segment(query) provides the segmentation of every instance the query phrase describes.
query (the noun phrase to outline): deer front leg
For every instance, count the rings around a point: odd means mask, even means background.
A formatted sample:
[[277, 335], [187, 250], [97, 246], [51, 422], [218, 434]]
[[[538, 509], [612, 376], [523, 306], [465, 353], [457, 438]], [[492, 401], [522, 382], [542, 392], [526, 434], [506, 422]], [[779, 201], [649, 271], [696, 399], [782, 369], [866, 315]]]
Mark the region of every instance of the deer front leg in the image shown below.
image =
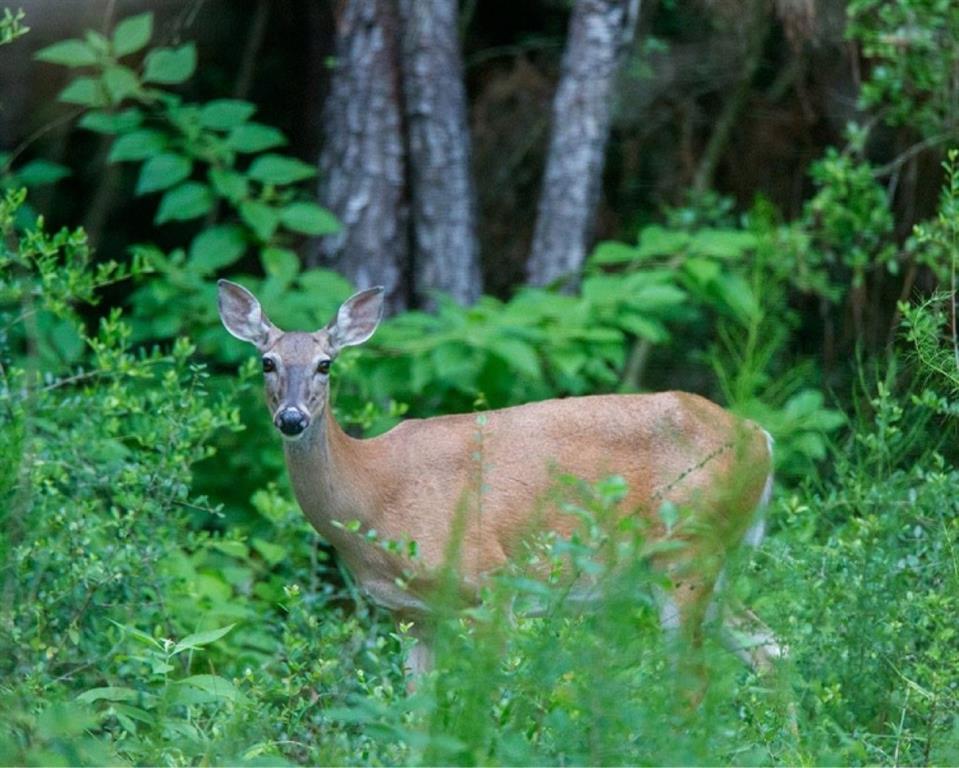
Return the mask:
[[414, 692], [420, 680], [434, 668], [433, 631], [422, 618], [418, 618], [408, 630], [408, 634], [414, 639], [414, 643], [407, 652], [404, 665], [404, 669], [407, 675], [407, 690], [410, 694]]

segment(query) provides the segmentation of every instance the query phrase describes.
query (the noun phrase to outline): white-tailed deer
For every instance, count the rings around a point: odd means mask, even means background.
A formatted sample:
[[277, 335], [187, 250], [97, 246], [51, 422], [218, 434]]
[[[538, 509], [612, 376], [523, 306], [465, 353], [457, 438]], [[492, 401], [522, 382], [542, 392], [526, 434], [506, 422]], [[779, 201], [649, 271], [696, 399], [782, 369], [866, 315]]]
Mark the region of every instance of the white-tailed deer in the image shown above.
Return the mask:
[[[570, 535], [580, 522], [550, 502], [558, 471], [593, 482], [613, 473], [625, 477], [629, 491], [622, 508], [645, 519], [648, 536], [662, 536], [665, 526], [658, 513], [664, 501], [695, 512], [697, 523], [685, 537], [685, 544], [661, 564], [671, 574], [672, 594], [664, 597], [662, 623], [697, 636], [727, 551], [763, 529], [757, 514], [771, 490], [771, 449], [768, 435], [753, 423], [739, 419], [699, 396], [679, 392], [645, 395], [613, 395], [556, 399], [486, 412], [482, 432], [482, 509], [455, 524], [464, 500], [477, 485], [477, 416], [466, 414], [407, 420], [379, 438], [360, 440], [347, 436], [334, 419], [328, 400], [330, 368], [342, 348], [369, 340], [382, 317], [383, 291], [379, 288], [361, 291], [346, 301], [328, 325], [314, 332], [283, 332], [268, 320], [256, 298], [243, 287], [221, 279], [219, 283], [219, 313], [231, 335], [255, 345], [262, 356], [267, 401], [276, 427], [283, 435], [286, 460], [296, 497], [309, 522], [334, 546], [364, 592], [403, 619], [423, 620], [434, 578], [443, 566], [454, 531], [460, 536], [459, 569], [465, 588], [475, 587], [515, 556], [525, 537], [535, 528]], [[416, 563], [342, 527], [352, 521], [388, 540], [417, 542]], [[415, 672], [429, 665], [428, 638], [422, 638], [408, 663]], [[397, 586], [402, 576], [409, 586]]]

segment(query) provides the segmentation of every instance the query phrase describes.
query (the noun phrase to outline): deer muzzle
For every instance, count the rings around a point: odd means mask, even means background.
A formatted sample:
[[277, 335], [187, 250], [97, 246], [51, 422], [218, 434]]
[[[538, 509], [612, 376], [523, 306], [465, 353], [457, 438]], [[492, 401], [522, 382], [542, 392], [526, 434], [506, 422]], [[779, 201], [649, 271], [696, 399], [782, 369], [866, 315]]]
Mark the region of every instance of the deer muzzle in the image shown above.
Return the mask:
[[274, 418], [274, 424], [280, 430], [282, 434], [288, 437], [295, 437], [300, 435], [310, 424], [310, 416], [297, 408], [293, 407], [287, 407], [280, 410]]

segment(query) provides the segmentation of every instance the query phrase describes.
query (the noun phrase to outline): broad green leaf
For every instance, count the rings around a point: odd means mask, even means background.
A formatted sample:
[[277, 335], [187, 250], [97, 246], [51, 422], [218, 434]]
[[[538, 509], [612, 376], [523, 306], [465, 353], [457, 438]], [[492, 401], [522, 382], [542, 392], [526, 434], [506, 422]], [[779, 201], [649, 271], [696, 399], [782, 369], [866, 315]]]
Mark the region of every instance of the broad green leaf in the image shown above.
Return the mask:
[[297, 255], [292, 250], [276, 247], [268, 247], [263, 249], [261, 256], [266, 274], [279, 280], [287, 285], [298, 273], [300, 265]]
[[33, 57], [38, 60], [73, 67], [88, 66], [96, 64], [98, 58], [95, 50], [89, 44], [77, 39], [71, 39], [55, 43], [40, 50]]
[[637, 249], [624, 243], [613, 241], [604, 241], [597, 245], [589, 259], [593, 264], [606, 264], [629, 263], [637, 260]]
[[237, 559], [246, 559], [249, 555], [249, 549], [246, 545], [239, 541], [213, 541], [210, 546], [215, 549]]
[[88, 690], [76, 697], [79, 702], [92, 703], [101, 700], [112, 701], [135, 701], [141, 698], [141, 693], [134, 689], [126, 687], [101, 687]]
[[690, 257], [683, 262], [682, 269], [697, 283], [702, 286], [706, 285], [719, 277], [721, 270], [719, 263], [711, 259], [700, 257]]
[[630, 296], [630, 304], [646, 312], [654, 312], [659, 311], [682, 304], [686, 301], [687, 296], [685, 292], [676, 286], [666, 284], [644, 286]]
[[143, 78], [145, 82], [173, 85], [182, 83], [191, 77], [196, 69], [197, 58], [195, 44], [191, 42], [175, 48], [161, 48], [151, 51], [146, 58]]
[[638, 259], [663, 256], [671, 256], [681, 251], [688, 245], [690, 237], [687, 233], [671, 230], [658, 226], [651, 226], [643, 229], [640, 234], [636, 257]]
[[169, 188], [189, 177], [192, 170], [192, 161], [188, 158], [178, 154], [166, 152], [149, 158], [142, 166], [135, 192], [138, 196]]
[[251, 165], [248, 173], [250, 177], [265, 184], [286, 185], [316, 176], [317, 170], [313, 166], [297, 159], [275, 154], [268, 154], [256, 158]]
[[145, 160], [156, 155], [166, 147], [166, 137], [160, 132], [150, 129], [139, 129], [119, 136], [113, 144], [107, 158], [112, 162], [133, 161]]
[[583, 298], [600, 305], [619, 302], [631, 298], [630, 294], [622, 278], [618, 276], [605, 274], [596, 274], [583, 281], [582, 292]]
[[124, 19], [117, 24], [112, 37], [113, 52], [115, 57], [119, 58], [137, 52], [146, 46], [152, 37], [153, 21], [153, 12], [147, 12]]
[[41, 159], [37, 159], [26, 164], [17, 170], [16, 175], [18, 181], [25, 186], [29, 187], [55, 183], [61, 179], [70, 175], [69, 169], [60, 164]]
[[179, 684], [195, 688], [215, 698], [230, 701], [235, 701], [242, 696], [240, 692], [231, 681], [217, 675], [203, 674], [188, 677], [178, 681]]
[[240, 205], [239, 210], [241, 218], [248, 224], [260, 240], [267, 241], [272, 237], [279, 223], [279, 214], [276, 209], [262, 202], [250, 200], [244, 200]]
[[208, 186], [198, 182], [188, 182], [167, 191], [161, 199], [155, 219], [156, 224], [160, 224], [173, 220], [187, 220], [199, 217], [207, 213], [212, 206], [213, 196]]
[[744, 252], [754, 249], [757, 243], [757, 238], [752, 233], [736, 230], [710, 229], [703, 229], [693, 235], [689, 245], [690, 251], [694, 254], [719, 258], [736, 258], [742, 256]]
[[725, 303], [740, 322], [746, 323], [757, 315], [760, 310], [758, 302], [750, 286], [742, 276], [738, 275], [727, 274], [723, 275], [712, 284], [720, 300]]
[[230, 132], [226, 140], [227, 147], [237, 152], [244, 153], [256, 153], [282, 146], [286, 144], [287, 140], [283, 133], [275, 128], [257, 123], [247, 123], [235, 127]]
[[214, 190], [218, 195], [236, 203], [249, 195], [249, 184], [247, 178], [236, 171], [226, 169], [214, 168], [209, 171], [209, 178]]
[[188, 635], [176, 644], [173, 649], [173, 654], [177, 654], [185, 650], [200, 648], [222, 638], [234, 628], [236, 624], [231, 624], [227, 626]]
[[81, 77], [70, 82], [64, 90], [59, 94], [58, 99], [63, 102], [91, 107], [105, 106], [108, 100], [101, 87], [100, 80], [88, 77]]
[[535, 349], [529, 344], [516, 338], [498, 338], [490, 346], [490, 351], [506, 363], [510, 367], [533, 379], [540, 379], [542, 375], [540, 361]]
[[107, 93], [113, 103], [118, 103], [139, 90], [140, 84], [137, 76], [130, 68], [123, 66], [110, 66], [104, 72], [102, 80]]
[[340, 224], [334, 215], [326, 209], [314, 203], [306, 202], [294, 202], [284, 207], [280, 213], [280, 221], [289, 229], [303, 234], [317, 236], [339, 232]]
[[636, 313], [629, 312], [618, 315], [616, 321], [619, 326], [636, 336], [657, 344], [667, 341], [671, 335], [665, 326], [658, 320]]
[[110, 53], [111, 47], [110, 42], [105, 36], [94, 30], [87, 29], [84, 35], [86, 43], [97, 53], [104, 56]]
[[256, 551], [272, 566], [284, 560], [287, 556], [287, 549], [283, 547], [259, 538], [253, 538], [251, 543]]
[[115, 702], [112, 707], [119, 713], [122, 713], [129, 717], [145, 723], [149, 725], [155, 725], [156, 721], [156, 717], [142, 708]]
[[231, 264], [238, 260], [244, 253], [247, 243], [242, 231], [239, 227], [232, 225], [222, 225], [205, 230], [195, 237], [191, 244], [188, 265], [191, 270], [205, 276]]
[[253, 104], [245, 101], [232, 99], [220, 99], [211, 101], [204, 105], [200, 112], [200, 121], [203, 126], [211, 129], [227, 131], [243, 123], [255, 112], [256, 108]]
[[131, 131], [137, 128], [142, 124], [143, 116], [139, 109], [131, 108], [119, 112], [91, 111], [83, 115], [78, 122], [79, 126], [92, 131], [109, 135]]

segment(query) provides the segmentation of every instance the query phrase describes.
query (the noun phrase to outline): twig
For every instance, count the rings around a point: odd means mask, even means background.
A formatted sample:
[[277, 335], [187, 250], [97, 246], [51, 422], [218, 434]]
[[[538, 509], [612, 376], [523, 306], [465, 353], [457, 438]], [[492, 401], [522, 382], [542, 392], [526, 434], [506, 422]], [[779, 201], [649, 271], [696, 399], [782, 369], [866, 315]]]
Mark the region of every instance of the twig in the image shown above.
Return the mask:
[[898, 156], [888, 163], [873, 170], [874, 177], [883, 177], [891, 173], [910, 160], [922, 152], [945, 142], [954, 137], [954, 132], [944, 132], [930, 137], [913, 145]]

